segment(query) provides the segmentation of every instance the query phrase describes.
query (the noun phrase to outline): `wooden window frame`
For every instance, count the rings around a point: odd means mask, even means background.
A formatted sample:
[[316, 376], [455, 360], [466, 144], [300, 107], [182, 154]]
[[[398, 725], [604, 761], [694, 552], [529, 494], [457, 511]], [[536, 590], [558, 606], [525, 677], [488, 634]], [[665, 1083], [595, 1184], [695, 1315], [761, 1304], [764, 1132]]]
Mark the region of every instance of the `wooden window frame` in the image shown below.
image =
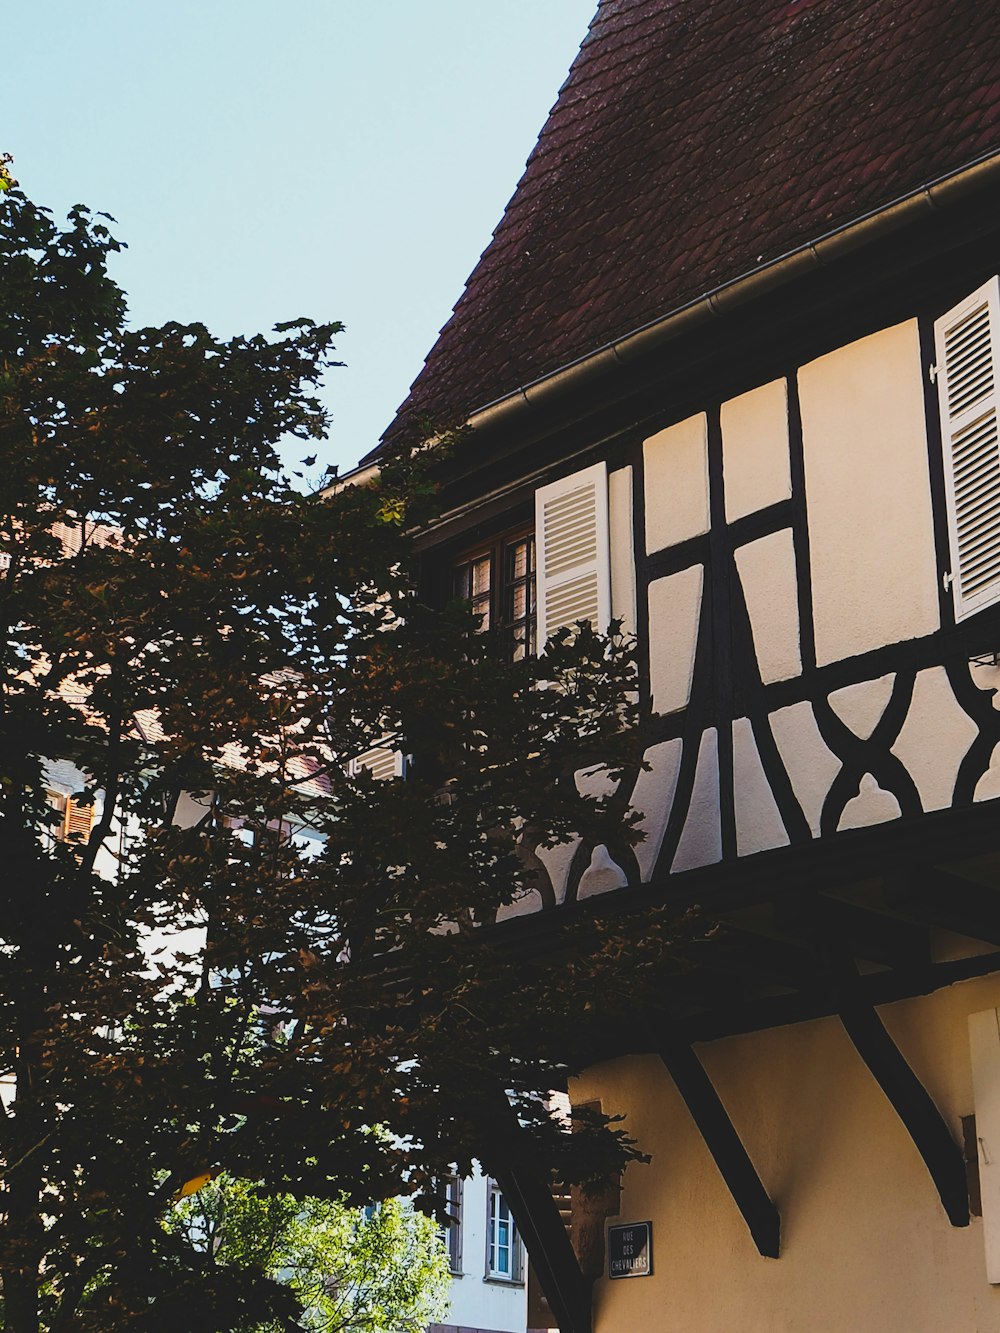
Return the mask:
[[[525, 654], [535, 655], [537, 651], [537, 576], [535, 531], [533, 523], [527, 522], [499, 532], [489, 539], [459, 550], [452, 564], [452, 581], [453, 595], [467, 601], [477, 610], [477, 601], [485, 607], [483, 631], [493, 635], [507, 656], [514, 660]], [[489, 574], [489, 591], [477, 595], [471, 581], [473, 566], [488, 560]], [[528, 556], [523, 574], [513, 574], [511, 567], [517, 548], [527, 542]], [[524, 616], [514, 615], [516, 591], [522, 588], [526, 590]]]
[[[521, 1260], [521, 1242], [512, 1213], [500, 1187], [493, 1178], [487, 1178], [486, 1240], [486, 1280], [523, 1286], [523, 1266]], [[508, 1250], [509, 1272], [498, 1266], [498, 1255], [502, 1249]], [[500, 1226], [505, 1223], [508, 1229], [508, 1241], [506, 1247], [500, 1244], [499, 1234]], [[498, 1204], [502, 1204], [506, 1212], [506, 1219], [500, 1216]]]
[[442, 1232], [448, 1256], [449, 1271], [452, 1276], [461, 1276], [463, 1272], [463, 1231], [464, 1219], [463, 1212], [464, 1198], [463, 1179], [456, 1173], [449, 1173], [440, 1182], [446, 1201], [446, 1210], [449, 1220]]

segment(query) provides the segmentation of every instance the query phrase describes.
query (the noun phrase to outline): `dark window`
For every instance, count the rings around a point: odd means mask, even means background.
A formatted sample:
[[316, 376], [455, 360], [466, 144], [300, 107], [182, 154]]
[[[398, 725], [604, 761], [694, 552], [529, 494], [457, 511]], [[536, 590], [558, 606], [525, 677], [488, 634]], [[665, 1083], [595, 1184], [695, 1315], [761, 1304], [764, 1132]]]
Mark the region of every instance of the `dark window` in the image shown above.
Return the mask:
[[442, 1234], [448, 1252], [449, 1268], [453, 1274], [462, 1274], [463, 1181], [457, 1174], [449, 1174], [440, 1183], [445, 1194], [448, 1223], [444, 1226]]
[[532, 530], [523, 528], [500, 536], [487, 543], [461, 553], [454, 570], [454, 595], [470, 602], [473, 610], [481, 619], [481, 629], [495, 636], [503, 651], [512, 661], [536, 651], [535, 574], [535, 542]]

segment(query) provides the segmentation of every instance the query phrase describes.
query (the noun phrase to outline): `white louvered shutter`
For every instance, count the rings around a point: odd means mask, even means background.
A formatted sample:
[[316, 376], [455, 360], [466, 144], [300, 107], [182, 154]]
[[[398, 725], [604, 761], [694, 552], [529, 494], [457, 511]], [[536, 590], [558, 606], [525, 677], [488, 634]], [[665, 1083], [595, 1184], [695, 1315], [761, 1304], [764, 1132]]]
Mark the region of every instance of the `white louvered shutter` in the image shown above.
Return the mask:
[[1000, 599], [1000, 452], [998, 436], [998, 386], [1000, 382], [1000, 282], [993, 278], [935, 323], [936, 350], [952, 568], [952, 583], [956, 620], [967, 616]]
[[541, 488], [536, 493], [537, 592], [538, 638], [540, 646], [557, 630], [586, 619], [599, 632], [606, 632], [610, 619], [610, 562], [607, 472], [603, 462]]
[[70, 796], [66, 799], [64, 830], [65, 840], [76, 842], [81, 846], [88, 839], [93, 826], [94, 805], [82, 805], [74, 797]]
[[48, 837], [56, 841], [70, 843], [73, 847], [78, 859], [82, 858], [87, 841], [93, 828], [95, 811], [92, 804], [81, 804], [75, 797], [49, 790], [47, 794], [48, 805], [60, 815], [60, 823], [49, 831]]
[[405, 760], [401, 751], [385, 746], [378, 746], [370, 749], [350, 761], [350, 771], [352, 776], [357, 775], [361, 769], [368, 769], [375, 781], [405, 776]]

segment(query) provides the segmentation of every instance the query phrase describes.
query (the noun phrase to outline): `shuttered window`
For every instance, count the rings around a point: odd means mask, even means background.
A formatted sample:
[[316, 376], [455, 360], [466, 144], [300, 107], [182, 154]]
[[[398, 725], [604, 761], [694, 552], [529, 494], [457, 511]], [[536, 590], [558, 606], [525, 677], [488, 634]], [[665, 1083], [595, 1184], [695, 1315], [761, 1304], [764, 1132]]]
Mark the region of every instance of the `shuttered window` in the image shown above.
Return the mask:
[[543, 642], [559, 629], [587, 620], [597, 631], [606, 632], [610, 619], [610, 563], [607, 476], [606, 465], [601, 463], [541, 488], [536, 492], [536, 537], [538, 548], [537, 590], [539, 641]]
[[81, 805], [72, 797], [67, 797], [65, 823], [65, 837], [67, 841], [84, 842], [88, 839], [92, 828], [94, 810], [92, 805]]
[[404, 776], [405, 770], [404, 756], [401, 751], [385, 746], [374, 747], [351, 760], [350, 771], [352, 775], [356, 775], [363, 769], [367, 769], [375, 780], [385, 780], [391, 778]]
[[1000, 379], [1000, 283], [995, 277], [935, 323], [935, 335], [952, 569], [951, 574], [956, 619], [962, 619], [1000, 599], [1000, 459], [997, 392]]
[[83, 804], [72, 796], [51, 791], [47, 793], [49, 805], [59, 813], [60, 821], [50, 832], [50, 836], [58, 841], [71, 843], [81, 855], [90, 835], [94, 821], [94, 804]]

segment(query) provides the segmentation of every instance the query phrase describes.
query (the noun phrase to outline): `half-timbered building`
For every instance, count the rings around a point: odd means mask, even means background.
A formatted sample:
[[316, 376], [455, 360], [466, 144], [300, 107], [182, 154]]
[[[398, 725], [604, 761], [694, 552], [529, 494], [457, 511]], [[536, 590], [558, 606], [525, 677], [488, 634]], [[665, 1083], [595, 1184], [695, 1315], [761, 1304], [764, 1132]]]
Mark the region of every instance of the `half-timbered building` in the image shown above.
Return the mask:
[[603, 0], [506, 212], [388, 436], [424, 419], [473, 427], [444, 476], [444, 514], [426, 538], [428, 577], [463, 592], [494, 625], [529, 643], [579, 619], [623, 621], [641, 643], [647, 762], [621, 789], [645, 817], [638, 847], [569, 846], [542, 853], [548, 879], [503, 927], [514, 937], [613, 903], [699, 905], [726, 924], [665, 998], [670, 1024], [636, 1024], [578, 1083], [573, 1095], [624, 1115], [653, 1162], [629, 1168], [608, 1226], [630, 1227], [580, 1269], [559, 1246], [538, 1189], [504, 1184], [562, 1333], [688, 1330], [1000, 1329], [1000, 457], [997, 422], [1000, 338], [1000, 9], [977, 0], [739, 0]]

